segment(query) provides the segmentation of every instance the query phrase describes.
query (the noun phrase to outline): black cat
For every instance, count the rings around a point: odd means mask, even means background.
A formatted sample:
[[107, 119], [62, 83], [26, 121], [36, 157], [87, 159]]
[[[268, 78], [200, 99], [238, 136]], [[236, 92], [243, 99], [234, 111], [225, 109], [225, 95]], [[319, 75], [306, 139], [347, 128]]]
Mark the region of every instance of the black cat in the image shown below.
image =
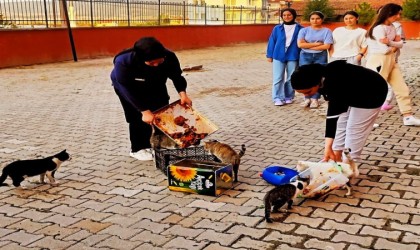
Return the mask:
[[25, 178], [40, 175], [40, 182], [45, 184], [44, 180], [45, 174], [47, 177], [51, 185], [58, 185], [54, 178], [54, 173], [60, 166], [64, 161], [71, 159], [70, 155], [64, 150], [59, 153], [55, 155], [41, 159], [25, 160], [19, 160], [11, 163], [4, 167], [2, 173], [0, 177], [0, 186], [7, 186], [9, 185], [4, 183], [8, 175], [11, 178], [15, 187], [19, 187], [21, 183]]
[[271, 190], [267, 192], [264, 198], [265, 212], [265, 219], [267, 223], [271, 223], [274, 221], [270, 218], [271, 210], [272, 205], [273, 207], [272, 212], [277, 212], [287, 201], [288, 207], [286, 208], [290, 209], [292, 208], [293, 200], [309, 183], [309, 178], [302, 178], [298, 177], [296, 181], [288, 184], [277, 186]]

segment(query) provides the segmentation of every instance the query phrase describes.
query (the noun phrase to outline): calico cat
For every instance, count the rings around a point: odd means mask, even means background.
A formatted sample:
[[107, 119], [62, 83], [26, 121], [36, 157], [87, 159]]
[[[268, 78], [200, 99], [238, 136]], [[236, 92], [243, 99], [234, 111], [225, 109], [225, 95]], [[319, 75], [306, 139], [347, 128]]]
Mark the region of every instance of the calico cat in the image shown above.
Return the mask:
[[267, 223], [271, 223], [274, 221], [270, 218], [271, 210], [270, 212], [272, 206], [272, 212], [277, 212], [287, 201], [287, 209], [292, 209], [293, 199], [297, 197], [308, 184], [309, 182], [309, 178], [302, 178], [298, 176], [297, 180], [288, 184], [277, 186], [268, 192], [267, 193], [264, 198], [265, 214], [265, 219]]
[[244, 144], [243, 143], [240, 152], [238, 153], [234, 150], [228, 145], [217, 141], [206, 141], [208, 142], [204, 142], [204, 149], [218, 158], [222, 163], [231, 164], [232, 164], [234, 175], [234, 181], [238, 183], [238, 171], [241, 157], [245, 154], [246, 148]]
[[150, 142], [152, 149], [159, 149], [163, 148], [168, 149], [174, 149], [179, 148], [175, 141], [174, 141], [165, 134], [163, 133], [156, 133], [155, 127], [156, 126], [152, 125], [152, 133], [150, 138]]
[[4, 167], [2, 173], [0, 177], [0, 186], [8, 186], [8, 184], [4, 183], [8, 175], [11, 178], [15, 187], [19, 187], [21, 183], [25, 178], [40, 175], [40, 182], [45, 184], [44, 180], [45, 174], [49, 180], [50, 185], [58, 185], [54, 177], [54, 173], [60, 166], [63, 162], [71, 159], [70, 155], [64, 150], [59, 153], [52, 156], [41, 159], [25, 160], [19, 160], [11, 163]]

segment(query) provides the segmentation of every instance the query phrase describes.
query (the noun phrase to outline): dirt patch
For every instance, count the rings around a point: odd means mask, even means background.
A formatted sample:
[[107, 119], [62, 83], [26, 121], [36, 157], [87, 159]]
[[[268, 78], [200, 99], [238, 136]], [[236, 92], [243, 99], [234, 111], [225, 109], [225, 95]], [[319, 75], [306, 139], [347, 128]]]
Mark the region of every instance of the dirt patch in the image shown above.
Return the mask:
[[208, 88], [200, 91], [196, 94], [194, 95], [198, 96], [202, 96], [213, 95], [221, 97], [231, 96], [235, 96], [239, 97], [247, 95], [249, 95], [257, 93], [261, 91], [265, 91], [267, 87], [264, 85], [260, 85], [262, 86], [256, 86], [244, 88], [245, 87], [229, 87], [225, 88], [221, 87], [213, 88]]

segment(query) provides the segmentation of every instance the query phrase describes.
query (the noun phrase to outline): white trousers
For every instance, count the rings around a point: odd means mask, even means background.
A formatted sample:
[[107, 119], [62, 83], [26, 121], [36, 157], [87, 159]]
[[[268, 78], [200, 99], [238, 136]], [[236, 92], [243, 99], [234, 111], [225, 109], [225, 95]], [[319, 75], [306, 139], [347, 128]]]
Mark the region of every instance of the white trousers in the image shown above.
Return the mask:
[[350, 107], [347, 112], [340, 114], [337, 125], [336, 135], [333, 144], [333, 150], [343, 150], [347, 148], [351, 149], [350, 155], [353, 160], [357, 161], [360, 157], [364, 146], [369, 135], [373, 128], [373, 125], [380, 112], [380, 107], [375, 109], [366, 109], [360, 108]]

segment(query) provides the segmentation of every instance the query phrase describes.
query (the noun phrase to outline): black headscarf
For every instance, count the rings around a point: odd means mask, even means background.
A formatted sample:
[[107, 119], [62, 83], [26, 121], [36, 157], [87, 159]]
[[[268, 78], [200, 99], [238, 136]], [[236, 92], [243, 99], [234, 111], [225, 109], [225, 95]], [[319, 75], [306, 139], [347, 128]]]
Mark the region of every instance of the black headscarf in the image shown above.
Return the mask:
[[165, 56], [166, 49], [164, 47], [156, 38], [152, 37], [143, 37], [134, 43], [134, 47], [126, 49], [122, 51], [115, 56], [113, 61], [115, 62], [116, 58], [120, 55], [128, 53], [132, 53], [132, 55], [137, 62], [151, 61], [152, 60], [160, 58], [164, 58]]
[[295, 10], [291, 8], [286, 8], [281, 10], [281, 18], [283, 15], [283, 13], [287, 11], [291, 13], [293, 17], [293, 20], [289, 22], [287, 22], [283, 20], [283, 24], [288, 25], [292, 25], [296, 23], [295, 21], [297, 17], [297, 13], [296, 10]]

